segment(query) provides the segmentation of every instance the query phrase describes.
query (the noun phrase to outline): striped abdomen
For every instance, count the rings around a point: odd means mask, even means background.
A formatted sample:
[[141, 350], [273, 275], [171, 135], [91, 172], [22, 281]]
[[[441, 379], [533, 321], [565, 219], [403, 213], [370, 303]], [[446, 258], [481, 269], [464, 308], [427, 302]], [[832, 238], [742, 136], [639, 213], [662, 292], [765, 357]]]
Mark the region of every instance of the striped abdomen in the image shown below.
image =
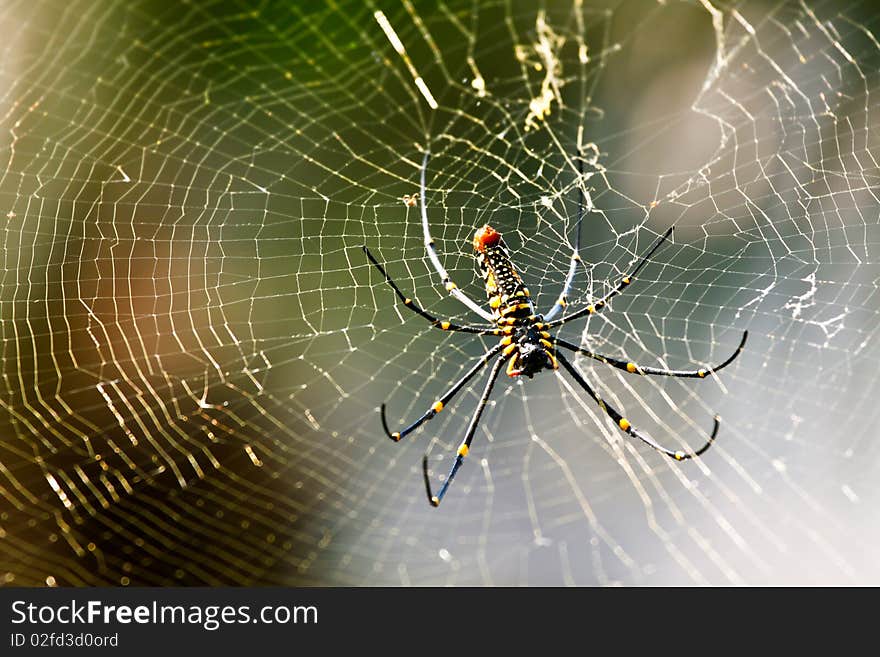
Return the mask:
[[477, 231], [474, 240], [474, 246], [477, 253], [477, 259], [484, 281], [489, 305], [498, 319], [525, 319], [534, 315], [534, 310], [527, 287], [513, 265], [507, 248], [498, 232], [487, 225]]

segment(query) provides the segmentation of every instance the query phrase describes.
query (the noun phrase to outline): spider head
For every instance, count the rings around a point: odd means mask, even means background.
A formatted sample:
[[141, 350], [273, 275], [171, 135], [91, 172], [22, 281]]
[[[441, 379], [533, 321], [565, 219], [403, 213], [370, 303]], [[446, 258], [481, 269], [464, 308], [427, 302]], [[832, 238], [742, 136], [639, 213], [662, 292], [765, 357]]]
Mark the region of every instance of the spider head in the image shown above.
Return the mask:
[[555, 365], [551, 356], [545, 347], [539, 342], [539, 338], [534, 329], [529, 329], [521, 334], [517, 344], [518, 348], [514, 363], [508, 371], [509, 376], [526, 376], [530, 378], [544, 369], [554, 369]]
[[479, 252], [484, 252], [486, 248], [498, 245], [501, 240], [501, 234], [489, 225], [487, 224], [477, 230], [474, 236], [473, 243], [474, 249]]

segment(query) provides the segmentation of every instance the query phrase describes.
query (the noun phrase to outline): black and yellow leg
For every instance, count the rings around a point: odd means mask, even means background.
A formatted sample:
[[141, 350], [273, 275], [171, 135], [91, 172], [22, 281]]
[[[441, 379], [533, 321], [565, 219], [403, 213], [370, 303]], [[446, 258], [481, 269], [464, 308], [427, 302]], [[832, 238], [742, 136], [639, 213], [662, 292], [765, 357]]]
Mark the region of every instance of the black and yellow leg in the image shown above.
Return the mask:
[[673, 231], [673, 227], [670, 227], [654, 244], [629, 275], [623, 277], [615, 288], [605, 296], [593, 303], [570, 315], [554, 321], [547, 323], [547, 327], [552, 327], [559, 326], [575, 319], [601, 311], [611, 299], [619, 294], [627, 287], [631, 284], [635, 277], [657, 250], [669, 237]]
[[383, 267], [374, 257], [365, 245], [361, 247], [371, 262], [382, 274], [387, 282], [392, 288], [400, 300], [412, 311], [426, 319], [434, 326], [443, 330], [450, 331], [464, 332], [484, 335], [495, 333], [495, 329], [488, 327], [480, 327], [459, 325], [446, 320], [441, 320], [421, 308], [410, 298], [405, 295], [399, 288]]
[[423, 472], [428, 498], [431, 505], [435, 507], [439, 506], [460, 467], [468, 453], [480, 419], [505, 360], [504, 356], [498, 359], [492, 369], [480, 400], [466, 432], [465, 437], [458, 449], [455, 460], [450, 471], [437, 494], [433, 495], [428, 468], [428, 458], [426, 454], [423, 460]]
[[632, 362], [598, 354], [582, 348], [574, 344], [557, 338], [555, 344], [562, 347], [622, 370], [632, 373], [643, 375], [653, 375], [686, 378], [705, 378], [723, 369], [737, 358], [744, 348], [748, 335], [748, 331], [744, 331], [740, 344], [731, 356], [718, 365], [705, 367], [695, 370], [675, 370], [644, 366], [638, 365]]
[[617, 410], [605, 402], [592, 388], [580, 373], [560, 352], [557, 356], [559, 361], [581, 387], [617, 425], [620, 429], [630, 436], [638, 439], [660, 452], [679, 461], [689, 459], [702, 454], [711, 446], [719, 430], [720, 420], [716, 415], [714, 419], [714, 426], [708, 441], [697, 450], [692, 452], [687, 452], [680, 450], [672, 450], [662, 446], [646, 435], [634, 428], [627, 419], [620, 414]]
[[504, 348], [502, 352], [502, 358], [508, 359], [507, 375], [512, 377], [516, 375], [515, 370], [519, 355], [517, 345], [512, 343], [512, 336], [507, 336], [501, 343]]
[[493, 357], [504, 347], [503, 343], [495, 346], [485, 353], [473, 366], [470, 370], [466, 373], [419, 418], [410, 425], [398, 432], [390, 432], [387, 422], [385, 410], [386, 404], [381, 404], [380, 413], [383, 427], [387, 435], [396, 442], [400, 440], [423, 424], [437, 415], [450, 401], [482, 368]]

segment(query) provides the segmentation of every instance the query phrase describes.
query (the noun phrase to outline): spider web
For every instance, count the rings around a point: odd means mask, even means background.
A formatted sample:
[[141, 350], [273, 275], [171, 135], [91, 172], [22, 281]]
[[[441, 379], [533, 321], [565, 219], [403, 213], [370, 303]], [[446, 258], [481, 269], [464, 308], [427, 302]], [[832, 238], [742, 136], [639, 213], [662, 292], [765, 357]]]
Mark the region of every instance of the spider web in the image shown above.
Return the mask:
[[[155, 3], [7, 2], [2, 10], [0, 209], [5, 216], [2, 257], [2, 429], [0, 433], [0, 576], [14, 584], [604, 584], [877, 583], [878, 473], [878, 197], [878, 20], [869, 3], [796, 2], [470, 2], [423, 5], [338, 2], [319, 8], [192, 2], [170, 8]], [[606, 293], [671, 224], [676, 235], [605, 312], [564, 326], [561, 335], [590, 349], [645, 365], [692, 368], [724, 360], [749, 329], [746, 351], [717, 377], [703, 380], [636, 377], [592, 361], [576, 360], [587, 379], [638, 427], [675, 450], [701, 445], [716, 413], [723, 417], [719, 438], [702, 459], [678, 463], [626, 438], [570, 379], [548, 372], [528, 381], [500, 380], [467, 460], [439, 510], [427, 505], [419, 465], [427, 451], [435, 486], [448, 468], [484, 384], [476, 379], [438, 417], [397, 445], [384, 438], [377, 410], [384, 400], [394, 427], [415, 420], [494, 340], [433, 330], [401, 305], [359, 248], [367, 244], [403, 289], [432, 313], [470, 323], [477, 319], [444, 291], [424, 254], [419, 211], [403, 197], [419, 193], [419, 166], [428, 147], [426, 208], [441, 259], [461, 288], [480, 302], [484, 296], [469, 245], [474, 229], [487, 221], [503, 233], [538, 306], [546, 311], [562, 289], [574, 240], [578, 190], [587, 198], [581, 257], [568, 312]]]

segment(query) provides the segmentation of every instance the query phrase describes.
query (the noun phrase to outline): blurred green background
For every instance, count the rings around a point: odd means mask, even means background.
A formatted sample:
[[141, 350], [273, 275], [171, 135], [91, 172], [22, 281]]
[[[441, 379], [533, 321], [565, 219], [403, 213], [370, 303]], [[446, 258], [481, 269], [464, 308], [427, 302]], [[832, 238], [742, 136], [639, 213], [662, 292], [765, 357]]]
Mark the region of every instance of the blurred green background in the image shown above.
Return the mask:
[[[305, 584], [617, 584], [875, 583], [877, 526], [878, 312], [877, 19], [869, 4], [633, 2], [342, 3], [4, 3], [0, 109], [0, 214], [5, 215], [0, 283], [3, 388], [0, 436], [0, 579], [10, 584]], [[719, 440], [700, 462], [674, 464], [642, 445], [629, 445], [591, 402], [550, 373], [528, 382], [501, 381], [467, 461], [440, 510], [424, 500], [420, 456], [429, 450], [434, 477], [446, 470], [482, 387], [476, 381], [447, 412], [399, 445], [385, 439], [376, 408], [385, 400], [393, 422], [415, 419], [492, 341], [432, 331], [402, 308], [359, 248], [367, 243], [403, 288], [432, 312], [465, 320], [467, 310], [447, 297], [425, 257], [419, 214], [401, 198], [417, 192], [422, 151], [430, 144], [426, 207], [444, 263], [467, 294], [483, 299], [469, 244], [474, 229], [487, 221], [503, 232], [538, 303], [547, 309], [561, 289], [573, 244], [579, 187], [590, 199], [573, 302], [581, 305], [605, 291], [668, 226], [676, 225], [675, 238], [606, 314], [565, 328], [565, 338], [618, 357], [682, 368], [723, 360], [748, 328], [748, 350], [717, 381], [645, 380], [583, 362], [583, 372], [640, 427], [669, 446], [700, 445], [716, 411], [724, 418]], [[407, 50], [401, 58], [374, 16], [381, 10]], [[410, 65], [437, 101], [435, 110], [418, 90]], [[581, 147], [591, 156], [581, 179], [574, 156]], [[534, 116], [541, 97], [550, 113]]]

